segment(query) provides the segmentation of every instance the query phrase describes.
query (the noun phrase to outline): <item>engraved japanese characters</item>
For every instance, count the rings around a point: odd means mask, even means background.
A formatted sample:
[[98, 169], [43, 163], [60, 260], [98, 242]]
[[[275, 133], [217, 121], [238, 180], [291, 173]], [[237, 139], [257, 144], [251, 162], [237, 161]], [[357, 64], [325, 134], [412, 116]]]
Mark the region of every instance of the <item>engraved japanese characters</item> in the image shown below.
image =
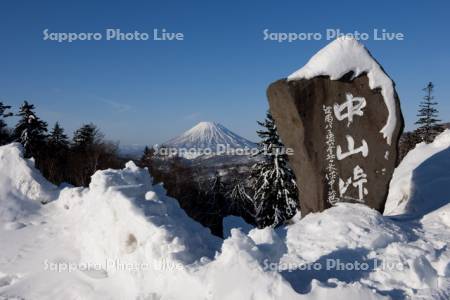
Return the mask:
[[285, 79], [278, 80], [270, 85], [267, 92], [271, 111], [276, 123], [279, 134], [286, 147], [293, 148], [294, 154], [288, 158], [297, 178], [300, 206], [303, 215], [312, 212], [321, 211], [340, 202], [351, 202], [365, 204], [382, 212], [384, 207], [392, 174], [397, 163], [397, 143], [404, 126], [398, 97], [393, 82], [365, 48], [356, 40], [338, 39], [317, 53], [304, 67]]

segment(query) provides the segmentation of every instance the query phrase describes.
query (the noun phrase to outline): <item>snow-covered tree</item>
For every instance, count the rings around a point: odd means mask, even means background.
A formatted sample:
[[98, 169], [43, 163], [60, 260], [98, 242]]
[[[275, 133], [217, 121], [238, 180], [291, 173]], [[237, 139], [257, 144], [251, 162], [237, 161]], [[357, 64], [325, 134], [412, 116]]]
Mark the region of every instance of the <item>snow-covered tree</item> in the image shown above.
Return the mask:
[[13, 133], [15, 140], [19, 142], [24, 146], [25, 152], [25, 157], [37, 156], [44, 146], [45, 145], [47, 128], [47, 123], [39, 119], [34, 112], [34, 105], [24, 101], [23, 105], [20, 108], [20, 112], [16, 115], [20, 117], [20, 119], [14, 129], [14, 133]]
[[427, 86], [423, 90], [427, 93], [423, 98], [423, 100], [420, 104], [418, 114], [419, 120], [414, 123], [420, 126], [417, 131], [421, 140], [427, 143], [431, 143], [438, 134], [443, 131], [443, 127], [439, 124], [440, 120], [437, 119], [438, 115], [438, 110], [434, 107], [438, 104], [434, 100], [433, 92], [434, 86], [432, 82], [429, 82]]
[[229, 211], [233, 212], [242, 216], [246, 215], [254, 219], [255, 214], [254, 210], [253, 199], [251, 196], [243, 181], [237, 181], [232, 184], [233, 188], [226, 195], [227, 199], [229, 199], [230, 203]]
[[9, 140], [9, 133], [7, 129], [7, 124], [5, 123], [4, 118], [9, 117], [13, 115], [11, 112], [6, 112], [12, 107], [2, 104], [4, 103], [0, 102], [0, 145], [2, 145], [6, 144]]
[[257, 123], [264, 128], [256, 132], [261, 139], [260, 146], [260, 152], [264, 155], [264, 159], [253, 166], [252, 175], [254, 182], [254, 189], [253, 200], [255, 208], [255, 219], [257, 226], [261, 228], [269, 226], [274, 227], [281, 224], [295, 215], [298, 201], [298, 192], [295, 180], [295, 175], [288, 165], [288, 156], [277, 132], [276, 125], [269, 111], [267, 112], [266, 121]]

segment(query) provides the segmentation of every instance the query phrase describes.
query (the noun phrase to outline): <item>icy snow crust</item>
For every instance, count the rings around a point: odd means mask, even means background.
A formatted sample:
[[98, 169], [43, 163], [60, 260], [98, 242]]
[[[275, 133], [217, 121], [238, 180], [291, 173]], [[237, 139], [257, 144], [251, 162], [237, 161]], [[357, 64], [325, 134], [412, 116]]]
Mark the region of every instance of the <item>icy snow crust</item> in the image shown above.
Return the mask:
[[388, 110], [388, 116], [386, 124], [380, 131], [386, 139], [389, 146], [392, 140], [392, 136], [396, 126], [396, 108], [394, 94], [394, 84], [364, 46], [355, 39], [348, 37], [340, 37], [329, 44], [314, 55], [305, 66], [288, 76], [288, 80], [310, 79], [317, 76], [329, 76], [331, 80], [338, 80], [348, 73], [353, 71], [353, 76], [357, 77], [363, 73], [367, 73], [369, 81], [369, 85], [371, 89], [381, 88], [381, 92]]
[[[402, 299], [410, 297], [420, 299], [450, 299], [450, 203], [419, 218], [384, 217], [375, 211], [362, 205], [340, 204], [321, 213], [311, 214], [302, 219], [295, 217], [292, 224], [275, 230], [269, 228], [258, 230], [235, 218], [227, 218], [227, 237], [224, 241], [211, 235], [209, 231], [188, 217], [175, 200], [167, 196], [162, 186], [153, 184], [147, 170], [141, 169], [129, 162], [123, 170], [106, 170], [95, 173], [89, 188], [70, 188], [58, 189], [46, 182], [29, 161], [22, 159], [20, 145], [12, 144], [0, 148], [0, 299], [234, 299]], [[356, 270], [325, 270], [326, 263], [330, 260], [345, 263], [356, 261], [372, 265], [375, 261], [403, 267]], [[72, 264], [72, 270], [45, 269], [51, 262], [63, 265]], [[450, 133], [446, 132], [433, 146], [444, 150], [444, 140], [450, 139]], [[428, 150], [419, 145], [415, 150], [416, 156], [426, 157]], [[323, 269], [317, 270], [304, 268], [315, 263], [321, 264]], [[408, 168], [414, 169], [421, 163], [409, 161]], [[106, 261], [117, 265], [106, 267]], [[42, 200], [49, 204], [41, 205]]]

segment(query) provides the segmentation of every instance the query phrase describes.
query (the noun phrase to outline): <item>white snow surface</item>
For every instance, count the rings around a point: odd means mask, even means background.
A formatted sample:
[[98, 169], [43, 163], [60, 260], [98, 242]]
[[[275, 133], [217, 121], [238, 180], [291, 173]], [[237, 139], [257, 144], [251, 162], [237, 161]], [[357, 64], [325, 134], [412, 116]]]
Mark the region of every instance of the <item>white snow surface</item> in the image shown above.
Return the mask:
[[310, 59], [306, 65], [288, 76], [289, 81], [293, 80], [310, 79], [317, 76], [329, 76], [331, 80], [338, 80], [348, 73], [353, 71], [353, 77], [357, 77], [363, 73], [367, 74], [369, 81], [369, 85], [371, 89], [381, 88], [381, 92], [385, 102], [388, 112], [388, 117], [385, 125], [380, 131], [386, 139], [388, 144], [391, 144], [393, 133], [397, 124], [396, 113], [396, 108], [394, 94], [394, 85], [392, 81], [364, 46], [355, 39], [347, 36], [337, 38], [318, 52]]
[[[219, 147], [228, 147], [231, 149], [237, 149], [252, 148], [256, 147], [256, 144], [234, 133], [221, 124], [214, 122], [201, 122], [196, 125], [179, 136], [172, 139], [162, 144], [165, 147], [180, 149], [211, 149], [214, 154]], [[184, 157], [190, 159], [199, 157], [197, 155], [184, 155]]]
[[[175, 200], [166, 196], [162, 185], [153, 185], [147, 170], [138, 168], [130, 161], [123, 170], [106, 170], [95, 173], [89, 188], [57, 188], [47, 183], [29, 161], [22, 159], [20, 145], [13, 144], [0, 147], [0, 299], [244, 299], [450, 299], [450, 207], [448, 203], [415, 219], [384, 216], [363, 205], [342, 203], [321, 213], [310, 214], [303, 218], [296, 216], [289, 225], [276, 229], [254, 229], [234, 217], [227, 218], [227, 238], [223, 240], [211, 235], [209, 231], [188, 217]], [[334, 263], [367, 263], [368, 269], [348, 270], [330, 266]], [[419, 157], [425, 148], [420, 146], [414, 150]], [[322, 269], [307, 268], [318, 264]], [[442, 142], [440, 137], [434, 146]]]
[[[55, 198], [55, 193], [57, 192], [57, 188], [46, 181], [40, 173], [34, 170], [34, 164], [33, 160], [25, 160], [22, 155], [21, 146], [17, 143], [6, 147], [2, 147], [2, 151], [0, 153], [0, 219], [8, 221], [12, 221], [26, 215], [31, 214], [39, 209], [41, 202], [48, 202]], [[3, 199], [8, 199], [11, 201], [1, 201]]]
[[450, 202], [450, 130], [447, 129], [437, 137], [433, 143], [429, 144], [422, 142], [409, 152], [396, 169], [391, 180], [389, 193], [385, 208], [384, 215], [400, 215], [407, 214], [412, 216], [432, 211]]

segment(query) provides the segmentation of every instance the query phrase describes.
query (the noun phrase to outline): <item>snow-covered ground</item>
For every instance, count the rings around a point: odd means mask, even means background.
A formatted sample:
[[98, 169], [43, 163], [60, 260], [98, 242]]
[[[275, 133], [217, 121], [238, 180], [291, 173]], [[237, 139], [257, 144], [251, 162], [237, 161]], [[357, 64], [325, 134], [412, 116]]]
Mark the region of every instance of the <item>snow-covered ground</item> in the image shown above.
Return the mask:
[[420, 145], [408, 155], [396, 171], [392, 183], [385, 216], [360, 204], [340, 204], [322, 213], [311, 214], [301, 219], [296, 216], [291, 224], [279, 229], [254, 229], [235, 218], [226, 218], [226, 240], [212, 236], [207, 229], [190, 219], [172, 198], [166, 196], [162, 185], [152, 186], [148, 172], [128, 163], [125, 169], [100, 171], [94, 175], [89, 188], [58, 188], [48, 183], [34, 168], [32, 162], [22, 159], [20, 145], [14, 144], [0, 147], [0, 299], [330, 299], [450, 299], [450, 192], [449, 185], [450, 134], [447, 130], [431, 145]]

